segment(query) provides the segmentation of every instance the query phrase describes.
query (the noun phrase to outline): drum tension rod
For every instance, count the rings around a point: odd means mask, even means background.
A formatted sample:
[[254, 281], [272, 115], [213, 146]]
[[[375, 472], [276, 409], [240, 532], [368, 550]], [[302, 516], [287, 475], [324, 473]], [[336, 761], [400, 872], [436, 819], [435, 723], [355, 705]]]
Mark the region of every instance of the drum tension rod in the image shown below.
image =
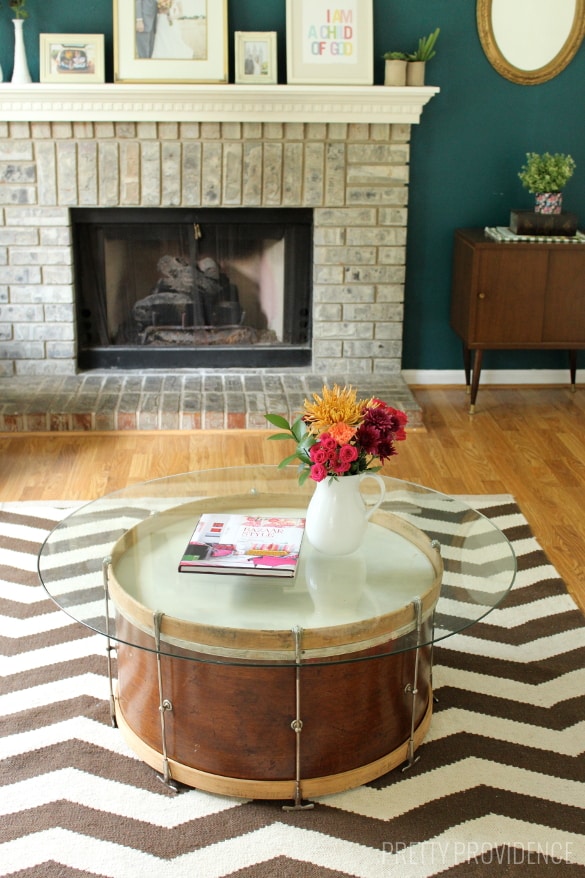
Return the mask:
[[111, 562], [111, 557], [107, 556], [102, 563], [102, 568], [105, 602], [105, 627], [106, 641], [107, 669], [109, 688], [109, 694], [110, 716], [112, 727], [117, 728], [117, 721], [116, 716], [112, 666], [112, 653], [116, 651], [116, 647], [112, 646], [110, 634], [109, 595], [109, 587], [108, 572]]
[[420, 757], [414, 755], [415, 713], [418, 677], [419, 661], [419, 654], [421, 642], [422, 618], [422, 602], [420, 598], [416, 598], [413, 602], [416, 616], [417, 634], [417, 645], [415, 651], [415, 664], [414, 669], [413, 682], [408, 684], [405, 688], [405, 692], [410, 692], [412, 696], [411, 709], [411, 730], [408, 748], [407, 762], [402, 769], [403, 772], [411, 768], [417, 762]]
[[301, 781], [301, 735], [303, 724], [301, 717], [301, 663], [302, 659], [301, 644], [302, 629], [298, 626], [293, 629], [295, 641], [295, 658], [296, 666], [295, 677], [296, 699], [296, 717], [291, 723], [291, 727], [295, 733], [296, 738], [295, 741], [296, 752], [295, 761], [296, 765], [295, 778], [295, 795], [294, 804], [282, 806], [284, 811], [303, 810], [314, 809], [314, 803], [307, 803], [303, 804], [302, 800]]
[[160, 612], [153, 612], [153, 622], [155, 641], [159, 695], [159, 708], [161, 727], [162, 750], [163, 762], [163, 770], [162, 775], [158, 775], [161, 780], [174, 792], [178, 792], [179, 788], [175, 781], [172, 778], [167, 752], [165, 715], [167, 711], [172, 711], [173, 707], [171, 702], [163, 697], [163, 688], [161, 654], [160, 650], [161, 644], [161, 625], [164, 614]]
[[[436, 603], [432, 615], [432, 632], [430, 662], [430, 681], [433, 703], [439, 704], [439, 698], [434, 694], [433, 681], [434, 652], [435, 640]], [[441, 557], [441, 543], [435, 539], [431, 541], [431, 546]]]

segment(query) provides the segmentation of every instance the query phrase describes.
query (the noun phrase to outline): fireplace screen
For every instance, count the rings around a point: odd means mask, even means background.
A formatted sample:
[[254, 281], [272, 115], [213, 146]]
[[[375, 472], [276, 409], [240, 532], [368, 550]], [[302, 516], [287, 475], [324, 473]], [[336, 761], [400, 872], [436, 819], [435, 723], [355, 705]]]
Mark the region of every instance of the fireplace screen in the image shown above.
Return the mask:
[[78, 362], [81, 369], [105, 367], [148, 368], [266, 366], [305, 365], [310, 363], [310, 312], [312, 261], [312, 212], [304, 209], [217, 209], [197, 210], [175, 209], [82, 209], [72, 211], [78, 336]]

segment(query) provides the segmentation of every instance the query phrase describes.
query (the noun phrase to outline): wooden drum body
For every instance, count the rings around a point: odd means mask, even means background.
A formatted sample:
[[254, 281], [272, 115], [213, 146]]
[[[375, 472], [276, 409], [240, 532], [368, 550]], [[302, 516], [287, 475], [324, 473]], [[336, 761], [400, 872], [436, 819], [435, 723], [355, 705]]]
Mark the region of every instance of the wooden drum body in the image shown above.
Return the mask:
[[[289, 799], [338, 792], [372, 780], [410, 758], [426, 733], [432, 713], [431, 650], [433, 611], [439, 594], [442, 572], [440, 555], [423, 533], [387, 512], [375, 513], [362, 551], [344, 559], [327, 559], [304, 543], [295, 580], [173, 572], [201, 508], [197, 502], [151, 517], [129, 531], [116, 543], [108, 572], [109, 594], [116, 608], [116, 638], [119, 642], [116, 717], [127, 742], [145, 762], [177, 781], [212, 792], [248, 798]], [[401, 571], [414, 566], [413, 580], [405, 589], [413, 598], [407, 602], [399, 590], [394, 609], [384, 590], [392, 587], [393, 558], [386, 555], [400, 544], [402, 553], [394, 565]], [[158, 566], [164, 555], [170, 568], [162, 586]], [[243, 498], [230, 498], [230, 509], [243, 511]], [[255, 504], [245, 497], [246, 507], [258, 511], [266, 497]], [[291, 498], [282, 498], [278, 509], [291, 509]], [[205, 500], [206, 510], [216, 511], [220, 502]], [[138, 585], [148, 579], [159, 594]], [[162, 594], [168, 598], [168, 612], [159, 602]], [[281, 627], [282, 618], [291, 620], [290, 628]]]

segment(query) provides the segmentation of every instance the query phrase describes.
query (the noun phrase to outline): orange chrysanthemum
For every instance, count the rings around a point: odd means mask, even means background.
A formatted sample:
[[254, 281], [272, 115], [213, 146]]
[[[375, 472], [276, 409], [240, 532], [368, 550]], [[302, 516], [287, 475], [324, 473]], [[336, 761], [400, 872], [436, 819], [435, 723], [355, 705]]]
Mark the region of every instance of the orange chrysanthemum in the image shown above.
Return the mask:
[[348, 444], [355, 435], [357, 430], [356, 426], [350, 426], [344, 422], [339, 422], [339, 423], [332, 425], [328, 431], [329, 433], [339, 446]]

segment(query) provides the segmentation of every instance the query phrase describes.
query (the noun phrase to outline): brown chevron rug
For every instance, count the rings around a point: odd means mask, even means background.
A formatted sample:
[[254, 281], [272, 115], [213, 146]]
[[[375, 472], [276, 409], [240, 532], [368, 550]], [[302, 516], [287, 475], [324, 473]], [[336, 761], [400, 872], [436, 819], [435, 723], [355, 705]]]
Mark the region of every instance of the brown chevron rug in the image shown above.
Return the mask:
[[150, 875], [160, 878], [416, 878], [475, 878], [486, 873], [524, 878], [585, 876], [585, 621], [511, 497], [464, 498], [498, 524], [513, 544], [520, 564], [515, 586], [503, 605], [479, 623], [435, 648], [434, 686], [438, 698], [430, 730], [417, 762], [406, 774], [399, 769], [357, 790], [315, 800], [313, 811], [283, 811], [279, 802], [243, 802], [189, 789], [174, 796], [125, 745], [118, 731], [110, 726], [104, 642], [56, 608], [37, 581], [36, 552], [47, 533], [75, 504], [0, 503], [1, 824], [0, 875], [18, 878], [140, 878]]

